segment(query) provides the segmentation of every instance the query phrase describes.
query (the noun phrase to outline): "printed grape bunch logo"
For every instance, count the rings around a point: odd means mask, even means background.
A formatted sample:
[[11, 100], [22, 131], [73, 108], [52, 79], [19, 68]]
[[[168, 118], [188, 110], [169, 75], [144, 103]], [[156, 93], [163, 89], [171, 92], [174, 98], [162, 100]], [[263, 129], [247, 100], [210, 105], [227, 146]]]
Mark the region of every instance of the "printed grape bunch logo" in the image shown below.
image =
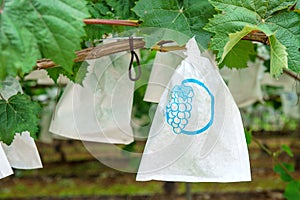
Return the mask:
[[188, 120], [191, 116], [192, 102], [194, 94], [192, 87], [183, 85], [178, 85], [174, 86], [171, 92], [171, 97], [169, 102], [167, 106], [166, 105], [167, 123], [173, 127], [173, 132], [177, 134], [180, 134], [184, 129], [188, 123]]
[[[169, 100], [168, 104], [166, 106], [166, 117], [167, 123], [172, 127], [174, 134], [183, 134], [192, 135], [199, 134], [205, 131], [213, 124], [214, 114], [214, 97], [213, 95], [204, 83], [198, 80], [194, 79], [186, 79], [182, 81], [181, 85], [175, 85], [172, 89]], [[197, 130], [189, 131], [185, 129], [188, 124], [191, 117], [191, 112], [193, 108], [193, 97], [196, 96], [192, 86], [186, 85], [187, 83], [191, 83], [201, 87], [207, 92], [210, 97], [210, 118], [208, 122], [204, 126]]]

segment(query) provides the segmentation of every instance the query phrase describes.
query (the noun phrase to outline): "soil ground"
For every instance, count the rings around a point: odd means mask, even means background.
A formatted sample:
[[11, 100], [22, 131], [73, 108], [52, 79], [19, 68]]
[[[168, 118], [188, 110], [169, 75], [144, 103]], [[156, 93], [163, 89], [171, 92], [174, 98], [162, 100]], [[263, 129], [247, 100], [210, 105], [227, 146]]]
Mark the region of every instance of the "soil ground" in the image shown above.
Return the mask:
[[[164, 199], [185, 200], [186, 183], [175, 183], [175, 189], [168, 192], [168, 195], [163, 188], [165, 183], [157, 181], [141, 182], [135, 181], [135, 174], [121, 172], [110, 168], [102, 164], [89, 153], [80, 141], [67, 141], [57, 140], [52, 144], [46, 144], [38, 143], [38, 147], [43, 159], [44, 168], [36, 170], [15, 170], [15, 175], [0, 180], [0, 199], [14, 200], [37, 199], [50, 200], [48, 199], [87, 200], [157, 200]], [[285, 187], [285, 183], [281, 181], [279, 176], [272, 171], [274, 164], [271, 157], [261, 150], [254, 142], [249, 147], [252, 171], [252, 182], [238, 183], [194, 183], [190, 184], [193, 200], [283, 200], [283, 191]], [[260, 134], [257, 138], [273, 150], [278, 149], [283, 144], [290, 145], [295, 155], [300, 155], [300, 141], [295, 140], [289, 135], [276, 135]], [[294, 162], [293, 158], [290, 158], [286, 155], [281, 155], [280, 160], [290, 163]], [[293, 175], [300, 180], [300, 171], [298, 170]], [[143, 145], [138, 143], [138, 145], [142, 151]]]

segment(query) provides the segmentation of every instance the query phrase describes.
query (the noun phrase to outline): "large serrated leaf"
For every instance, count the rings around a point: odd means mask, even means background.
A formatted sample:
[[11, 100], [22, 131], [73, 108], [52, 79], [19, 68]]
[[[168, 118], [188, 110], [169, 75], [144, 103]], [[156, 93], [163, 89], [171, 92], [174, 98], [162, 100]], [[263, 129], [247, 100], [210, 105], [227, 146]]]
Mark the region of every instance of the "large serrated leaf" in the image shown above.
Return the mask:
[[[296, 72], [300, 72], [300, 55], [298, 51], [300, 44], [300, 14], [296, 12], [283, 10], [297, 2], [295, 1], [276, 1], [266, 0], [262, 1], [248, 0], [244, 1], [220, 0], [210, 0], [211, 4], [217, 9], [221, 11], [220, 14], [215, 15], [214, 18], [210, 19], [208, 24], [206, 25], [205, 29], [211, 32], [215, 33], [210, 46], [212, 50], [216, 50], [218, 52], [217, 57], [219, 60], [224, 58], [233, 47], [234, 45], [229, 46], [229, 40], [230, 42], [229, 34], [240, 32], [241, 36], [245, 34], [242, 30], [246, 27], [257, 27], [257, 30], [261, 30], [269, 37], [274, 34], [272, 37], [274, 43], [274, 38], [279, 41], [279, 43], [286, 47], [286, 51], [288, 54], [288, 64], [289, 68]], [[279, 66], [279, 69], [276, 65], [273, 69], [273, 75], [278, 76], [281, 71]], [[227, 48], [223, 51], [227, 43]], [[233, 42], [236, 44], [237, 40]], [[286, 56], [283, 53], [282, 56]], [[281, 49], [282, 53], [283, 49]], [[285, 67], [287, 66], [281, 65]]]
[[30, 97], [24, 94], [17, 94], [6, 100], [0, 100], [0, 141], [2, 141], [8, 145], [12, 142], [16, 133], [20, 133], [24, 131], [30, 131], [31, 136], [35, 138], [35, 135], [38, 130], [38, 126], [39, 122], [38, 114], [40, 111], [40, 107], [38, 103], [31, 101]]
[[[133, 10], [143, 20], [142, 27], [155, 27], [155, 34], [160, 34], [164, 36], [164, 39], [173, 40], [177, 42], [181, 46], [183, 42], [185, 43], [191, 37], [195, 36], [198, 43], [202, 49], [206, 49], [211, 36], [211, 34], [203, 29], [204, 25], [207, 23], [207, 19], [211, 17], [215, 12], [213, 8], [207, 0], [197, 1], [199, 0], [185, 0], [181, 1], [177, 0], [153, 0], [150, 2], [147, 0], [139, 0]], [[147, 46], [151, 46], [159, 41], [148, 39], [146, 45]], [[180, 40], [181, 36], [179, 35], [185, 35], [185, 41]], [[163, 33], [159, 33], [159, 28], [163, 28]], [[166, 29], [170, 29], [172, 31], [166, 31]], [[158, 38], [153, 36], [150, 38]]]
[[286, 49], [288, 60], [288, 67], [292, 70], [297, 73], [300, 73], [300, 54], [299, 50], [300, 44], [300, 13], [293, 12], [289, 12], [285, 11], [287, 12], [282, 12], [278, 13], [270, 18], [266, 20], [266, 23], [271, 30], [275, 32], [276, 39], [283, 45], [287, 48]]
[[0, 11], [0, 79], [9, 74], [15, 76], [18, 71], [25, 73], [30, 71], [35, 64], [36, 60], [42, 57], [49, 58], [70, 72], [75, 55], [74, 51], [80, 48], [80, 39], [84, 34], [83, 24], [82, 19], [88, 16], [84, 0], [71, 1], [73, 0], [53, 0], [49, 1], [39, 0], [33, 0], [29, 1], [23, 0], [19, 1], [11, 0], [5, 0]]

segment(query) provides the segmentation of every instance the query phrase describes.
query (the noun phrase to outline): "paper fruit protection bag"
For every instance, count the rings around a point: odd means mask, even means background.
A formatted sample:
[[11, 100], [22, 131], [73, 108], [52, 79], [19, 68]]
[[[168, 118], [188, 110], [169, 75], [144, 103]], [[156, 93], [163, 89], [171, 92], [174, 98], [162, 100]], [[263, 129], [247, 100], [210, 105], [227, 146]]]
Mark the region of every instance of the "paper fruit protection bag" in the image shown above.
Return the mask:
[[124, 144], [130, 144], [133, 140], [133, 133], [130, 125], [133, 97], [134, 83], [128, 77], [128, 66], [130, 58], [128, 53], [124, 52], [103, 57], [89, 61], [88, 72], [82, 86], [78, 84], [70, 83], [67, 86], [57, 106], [50, 126], [49, 131], [53, 133], [64, 137], [86, 141], [107, 143]]
[[187, 56], [177, 68], [161, 98], [153, 121], [137, 175], [137, 181], [159, 180], [170, 181], [195, 182], [226, 182], [251, 181], [249, 158], [241, 117], [238, 109], [226, 85], [222, 79], [216, 67], [206, 58], [201, 56], [196, 42], [193, 37], [187, 44]]
[[33, 169], [42, 168], [42, 163], [36, 146], [34, 140], [30, 135], [29, 131], [25, 131], [21, 133], [22, 134], [17, 133], [14, 138], [12, 144], [8, 145], [2, 143], [2, 145], [11, 167], [19, 169]]
[[263, 96], [261, 88], [261, 80], [263, 77], [264, 72], [263, 61], [257, 59], [255, 62], [248, 62], [248, 67], [243, 69], [238, 69], [221, 68], [220, 72], [223, 78], [228, 81], [228, 87], [238, 107], [245, 107], [250, 105], [256, 102], [263, 102]]
[[[34, 139], [30, 137], [30, 133], [27, 131], [21, 133], [16, 133], [13, 142], [9, 145], [3, 144], [5, 143], [0, 142], [0, 178], [3, 178], [12, 174], [13, 174], [11, 167], [21, 169], [31, 169], [42, 168], [42, 164]], [[18, 80], [12, 77], [7, 77], [2, 84], [4, 86], [0, 90], [0, 92], [5, 100], [9, 99], [12, 96], [17, 94], [18, 92], [22, 93], [23, 92]]]
[[8, 176], [13, 174], [13, 171], [8, 160], [7, 159], [6, 155], [1, 145], [0, 146], [0, 159], [1, 163], [0, 168], [0, 179], [1, 179]]

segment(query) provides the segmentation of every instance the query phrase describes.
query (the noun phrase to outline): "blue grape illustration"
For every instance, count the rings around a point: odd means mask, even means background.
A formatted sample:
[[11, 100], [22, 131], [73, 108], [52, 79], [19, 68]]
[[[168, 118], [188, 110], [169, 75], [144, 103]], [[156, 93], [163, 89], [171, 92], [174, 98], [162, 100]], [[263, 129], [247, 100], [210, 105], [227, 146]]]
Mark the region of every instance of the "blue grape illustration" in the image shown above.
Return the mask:
[[172, 125], [173, 131], [174, 133], [178, 134], [182, 133], [182, 132], [187, 125], [190, 118], [191, 117], [192, 103], [194, 92], [192, 87], [183, 84], [179, 85], [175, 85], [172, 90], [170, 94], [170, 98], [168, 103], [166, 107], [166, 116], [167, 122], [171, 127]]

